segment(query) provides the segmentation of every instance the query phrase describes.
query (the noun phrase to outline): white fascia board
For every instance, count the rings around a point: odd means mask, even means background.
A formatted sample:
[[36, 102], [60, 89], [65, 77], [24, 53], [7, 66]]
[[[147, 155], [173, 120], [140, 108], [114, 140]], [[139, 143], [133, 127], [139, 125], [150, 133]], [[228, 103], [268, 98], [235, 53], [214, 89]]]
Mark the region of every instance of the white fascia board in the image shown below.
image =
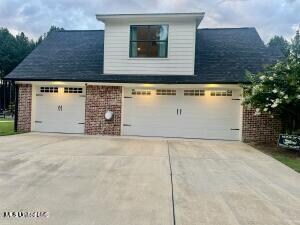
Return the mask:
[[41, 85], [62, 86], [83, 86], [87, 85], [106, 86], [119, 86], [131, 88], [135, 87], [136, 88], [195, 88], [216, 89], [222, 89], [226, 88], [235, 89], [242, 89], [242, 87], [238, 84], [213, 84], [215, 83], [207, 84], [160, 84], [142, 83], [144, 84], [138, 83], [115, 83], [93, 82], [71, 82], [51, 81], [18, 81], [17, 84], [24, 84]]
[[96, 16], [97, 20], [98, 20], [104, 23], [107, 21], [121, 21], [128, 20], [130, 21], [135, 20], [139, 21], [145, 19], [145, 20], [149, 20], [153, 19], [155, 20], [160, 19], [164, 20], [169, 19], [173, 20], [174, 19], [178, 20], [179, 19], [185, 19], [192, 18], [196, 20], [197, 22], [197, 26], [198, 26], [204, 17], [205, 13], [203, 12], [194, 12], [192, 13], [155, 13], [135, 14], [97, 14]]

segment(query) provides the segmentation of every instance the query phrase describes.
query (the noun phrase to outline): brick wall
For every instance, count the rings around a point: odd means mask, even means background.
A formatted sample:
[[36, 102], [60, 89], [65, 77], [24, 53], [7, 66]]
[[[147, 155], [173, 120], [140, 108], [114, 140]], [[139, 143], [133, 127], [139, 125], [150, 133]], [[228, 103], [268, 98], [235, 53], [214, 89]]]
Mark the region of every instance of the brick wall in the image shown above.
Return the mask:
[[18, 112], [17, 131], [20, 132], [30, 132], [31, 130], [31, 114], [32, 94], [32, 86], [29, 84], [22, 84], [20, 85], [19, 86], [19, 95], [18, 108]]
[[243, 113], [243, 121], [242, 138], [244, 142], [270, 143], [274, 143], [277, 139], [279, 134], [281, 131], [281, 123], [279, 119], [277, 118], [271, 118], [269, 114], [262, 114], [258, 116], [254, 116], [255, 110], [256, 109], [249, 109], [245, 107], [244, 106]]
[[[108, 135], [121, 135], [121, 115], [122, 93], [122, 87], [108, 86], [96, 86], [92, 85], [87, 87], [86, 92], [86, 108], [85, 129], [85, 133], [93, 135], [95, 134]], [[108, 110], [113, 111], [114, 115], [113, 119], [110, 121], [105, 120], [104, 115]]]

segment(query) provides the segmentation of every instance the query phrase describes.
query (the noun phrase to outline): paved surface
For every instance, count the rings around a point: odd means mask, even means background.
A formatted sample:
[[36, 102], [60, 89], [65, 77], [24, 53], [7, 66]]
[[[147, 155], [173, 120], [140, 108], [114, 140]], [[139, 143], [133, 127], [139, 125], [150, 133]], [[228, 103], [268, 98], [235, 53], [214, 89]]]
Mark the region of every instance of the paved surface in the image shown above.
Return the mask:
[[[173, 183], [175, 219], [177, 225], [200, 225], [204, 224], [221, 225], [255, 225], [300, 224], [300, 175], [278, 162], [243, 143], [226, 141], [145, 139], [135, 138], [107, 138], [103, 137], [33, 134], [0, 137], [0, 225], [10, 224], [93, 225], [173, 225], [172, 187], [170, 176], [169, 152], [170, 153]], [[49, 211], [49, 218], [3, 218], [4, 211]]]

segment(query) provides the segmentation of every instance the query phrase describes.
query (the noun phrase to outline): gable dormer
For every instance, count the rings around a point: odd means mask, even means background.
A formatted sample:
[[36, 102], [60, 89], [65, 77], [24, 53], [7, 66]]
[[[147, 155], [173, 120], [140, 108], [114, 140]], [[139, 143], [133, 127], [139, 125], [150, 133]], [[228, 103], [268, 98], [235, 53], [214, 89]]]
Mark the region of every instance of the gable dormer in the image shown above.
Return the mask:
[[104, 54], [104, 74], [113, 74], [156, 75], [194, 75], [196, 30], [205, 13], [170, 13], [166, 14], [137, 14], [97, 15], [97, 19], [105, 23]]

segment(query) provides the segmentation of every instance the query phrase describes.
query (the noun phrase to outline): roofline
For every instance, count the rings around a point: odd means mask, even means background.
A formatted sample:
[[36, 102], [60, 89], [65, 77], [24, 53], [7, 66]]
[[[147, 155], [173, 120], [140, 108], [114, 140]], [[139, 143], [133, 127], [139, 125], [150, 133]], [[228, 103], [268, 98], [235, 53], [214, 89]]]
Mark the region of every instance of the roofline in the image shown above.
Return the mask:
[[174, 16], [203, 16], [206, 14], [203, 12], [190, 12], [186, 13], [182, 12], [183, 13], [140, 13], [134, 14], [136, 13], [129, 14], [131, 13], [125, 14], [96, 14], [97, 20], [98, 18], [99, 17], [104, 18], [127, 17], [134, 17], [132, 18], [141, 17], [162, 17], [167, 16], [165, 17]]
[[187, 13], [157, 13], [129, 14], [96, 14], [97, 21], [98, 20], [104, 23], [105, 23], [105, 21], [113, 19], [113, 20], [117, 19], [128, 19], [147, 18], [179, 18], [177, 17], [185, 18], [183, 17], [190, 18], [195, 18], [197, 22], [198, 26], [199, 25], [203, 18], [205, 14], [204, 12], [191, 12]]
[[74, 30], [70, 29], [72, 30], [66, 30], [52, 31], [55, 32], [95, 32], [104, 31], [104, 29], [98, 29], [84, 30]]
[[[108, 83], [106, 82], [113, 83], [122, 83], [126, 84], [133, 83], [140, 84], [149, 83], [149, 82], [145, 81], [123, 81], [111, 79], [103, 80], [90, 80], [66, 79], [44, 79], [24, 78], [20, 79], [8, 78], [3, 79], [6, 80], [10, 80], [15, 82], [18, 81], [47, 81], [51, 82], [55, 81], [68, 82], [79, 82], [98, 83]], [[204, 81], [206, 82], [198, 81], [194, 82], [190, 81], [183, 81], [173, 82], [159, 81], [157, 82], [153, 81], [155, 82], [150, 82], [151, 84], [249, 84], [252, 82], [246, 81]]]

